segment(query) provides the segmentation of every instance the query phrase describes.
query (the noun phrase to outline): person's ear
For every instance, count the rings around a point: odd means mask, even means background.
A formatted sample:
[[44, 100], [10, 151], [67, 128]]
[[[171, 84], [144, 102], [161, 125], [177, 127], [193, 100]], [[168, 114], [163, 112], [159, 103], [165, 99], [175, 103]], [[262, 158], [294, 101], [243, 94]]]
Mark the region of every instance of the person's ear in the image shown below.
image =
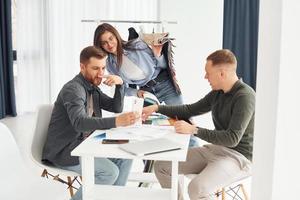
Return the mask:
[[80, 71], [84, 76], [85, 73], [86, 65], [82, 63], [80, 63]]
[[223, 77], [223, 80], [226, 76], [226, 71], [224, 69], [220, 69], [220, 75], [222, 79]]
[[84, 70], [85, 66], [83, 63], [80, 63], [80, 69], [81, 71]]

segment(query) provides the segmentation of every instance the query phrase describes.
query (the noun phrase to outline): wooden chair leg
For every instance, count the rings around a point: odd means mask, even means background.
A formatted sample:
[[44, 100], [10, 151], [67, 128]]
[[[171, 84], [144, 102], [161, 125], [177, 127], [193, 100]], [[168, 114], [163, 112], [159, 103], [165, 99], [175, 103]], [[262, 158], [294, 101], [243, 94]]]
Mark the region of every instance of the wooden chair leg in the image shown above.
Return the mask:
[[72, 180], [70, 176], [68, 176], [67, 179], [68, 179], [68, 183], [70, 195], [71, 197], [75, 194], [74, 193], [72, 185]]
[[225, 188], [222, 188], [222, 200], [225, 200]]
[[44, 169], [41, 175], [41, 177], [47, 177], [48, 179], [48, 173], [46, 169]]
[[76, 180], [77, 182], [81, 187], [82, 178], [80, 175], [81, 182], [77, 180], [79, 179], [78, 178], [77, 176], [72, 180], [73, 179], [69, 176], [67, 177], [67, 181], [60, 178], [59, 175], [59, 174], [55, 176], [49, 173], [48, 172], [45, 168], [40, 176], [45, 177], [49, 178], [47, 177], [50, 176], [54, 178], [52, 179], [68, 185], [68, 188], [71, 198], [74, 194], [74, 189], [78, 190], [77, 189], [79, 188], [74, 187], [73, 184]]
[[215, 199], [219, 200], [219, 198], [222, 194], [222, 190], [220, 189], [218, 189], [215, 194], [215, 195], [217, 198]]
[[247, 193], [243, 185], [244, 184], [240, 184], [240, 187], [244, 196], [245, 200], [249, 200]]

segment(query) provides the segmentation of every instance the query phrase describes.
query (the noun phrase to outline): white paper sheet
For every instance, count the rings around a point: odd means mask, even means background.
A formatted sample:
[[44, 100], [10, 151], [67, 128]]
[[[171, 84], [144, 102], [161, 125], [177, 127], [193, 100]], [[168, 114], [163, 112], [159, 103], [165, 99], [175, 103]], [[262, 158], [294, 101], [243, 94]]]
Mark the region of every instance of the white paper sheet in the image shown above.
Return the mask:
[[[127, 97], [127, 95], [124, 99], [124, 104], [123, 113], [128, 112], [137, 112], [141, 117], [142, 113], [142, 112], [144, 100], [143, 98], [139, 98], [134, 96], [131, 96]], [[133, 126], [142, 125], [142, 119], [140, 118]]]
[[174, 131], [174, 127], [161, 126], [143, 125], [141, 126], [136, 126], [126, 127], [111, 129], [106, 132], [106, 138], [109, 139], [120, 139], [139, 140], [146, 140], [158, 138], [162, 137], [166, 134], [175, 132]]

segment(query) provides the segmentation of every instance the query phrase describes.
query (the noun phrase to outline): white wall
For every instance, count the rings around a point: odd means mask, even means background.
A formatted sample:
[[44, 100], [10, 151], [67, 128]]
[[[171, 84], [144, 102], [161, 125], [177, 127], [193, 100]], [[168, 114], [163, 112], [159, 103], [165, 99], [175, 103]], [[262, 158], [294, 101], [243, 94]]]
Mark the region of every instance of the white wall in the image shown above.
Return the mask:
[[252, 199], [259, 200], [266, 200], [299, 199], [298, 193], [300, 186], [299, 179], [300, 181], [299, 144], [300, 138], [299, 123], [300, 103], [299, 86], [299, 50], [300, 42], [299, 38], [300, 32], [299, 20], [300, 16], [300, 2], [295, 0], [289, 1], [275, 0], [260, 1], [260, 14], [259, 39], [257, 81], [257, 94], [254, 149], [252, 193]]
[[[165, 30], [171, 33], [170, 37], [176, 37], [174, 52], [175, 50], [175, 65], [178, 79], [183, 92], [184, 102], [187, 103], [192, 103], [198, 100], [211, 90], [211, 89], [208, 83], [204, 78], [205, 73], [204, 68], [207, 56], [214, 51], [222, 48], [223, 18], [223, 1], [217, 0], [191, 0], [187, 1], [177, 0], [160, 0], [160, 20], [173, 21], [177, 21], [178, 25], [166, 25]], [[202, 125], [208, 126], [212, 126], [210, 115], [207, 116], [198, 120]]]

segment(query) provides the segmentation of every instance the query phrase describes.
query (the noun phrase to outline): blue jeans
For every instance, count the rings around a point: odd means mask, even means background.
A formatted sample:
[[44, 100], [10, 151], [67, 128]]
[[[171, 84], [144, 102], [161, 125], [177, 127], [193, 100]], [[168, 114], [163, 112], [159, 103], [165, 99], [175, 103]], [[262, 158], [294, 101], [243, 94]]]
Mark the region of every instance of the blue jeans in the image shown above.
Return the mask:
[[[95, 158], [95, 183], [97, 184], [108, 185], [117, 185], [122, 186], [126, 184], [128, 177], [132, 164], [132, 160], [124, 159], [102, 158]], [[81, 164], [73, 166], [56, 166], [63, 169], [64, 169], [73, 171], [82, 174], [81, 169]], [[81, 200], [82, 198], [82, 187], [80, 187], [73, 197], [72, 196], [71, 200]]]
[[191, 135], [189, 143], [189, 148], [194, 147], [199, 147], [198, 140], [197, 142], [197, 137], [196, 137], [192, 135]]
[[149, 92], [152, 92], [158, 99], [161, 103], [163, 102], [168, 105], [178, 105], [183, 104], [182, 95], [177, 93], [170, 79], [167, 79], [160, 82], [149, 88]]
[[[181, 94], [177, 94], [175, 88], [172, 83], [170, 79], [167, 79], [160, 82], [159, 82], [153, 86], [148, 88], [149, 89], [148, 91], [152, 93], [157, 97], [160, 102], [164, 102], [167, 105], [179, 105], [183, 104], [182, 96]], [[198, 142], [195, 136], [191, 136], [189, 144], [189, 147], [199, 147]]]

